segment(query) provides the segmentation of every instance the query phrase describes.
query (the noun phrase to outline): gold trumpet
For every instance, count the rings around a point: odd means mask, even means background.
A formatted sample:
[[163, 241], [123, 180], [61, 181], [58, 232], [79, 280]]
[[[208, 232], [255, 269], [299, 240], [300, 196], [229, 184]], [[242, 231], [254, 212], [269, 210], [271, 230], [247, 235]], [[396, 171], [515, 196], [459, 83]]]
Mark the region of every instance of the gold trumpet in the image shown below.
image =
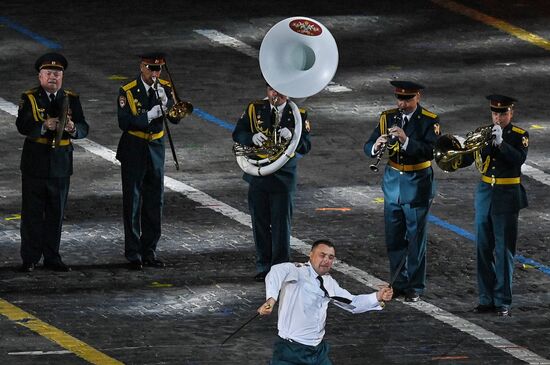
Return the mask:
[[443, 170], [447, 172], [453, 172], [461, 167], [462, 156], [473, 152], [477, 168], [481, 171], [482, 165], [481, 155], [480, 151], [485, 147], [490, 144], [493, 138], [492, 131], [493, 125], [488, 126], [482, 126], [467, 134], [463, 146], [455, 136], [448, 134], [442, 136], [438, 139], [434, 148], [434, 158], [438, 166]]

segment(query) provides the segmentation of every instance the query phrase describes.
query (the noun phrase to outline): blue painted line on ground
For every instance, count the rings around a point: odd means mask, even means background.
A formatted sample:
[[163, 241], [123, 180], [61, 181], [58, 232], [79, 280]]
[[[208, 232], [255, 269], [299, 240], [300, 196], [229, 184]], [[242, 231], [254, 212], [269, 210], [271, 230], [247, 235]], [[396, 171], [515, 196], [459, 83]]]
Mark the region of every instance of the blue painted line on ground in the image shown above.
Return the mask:
[[[470, 240], [470, 241], [475, 242], [475, 236], [474, 234], [459, 227], [449, 223], [433, 215], [429, 215], [428, 221], [455, 233], [458, 235]], [[520, 263], [532, 266], [545, 274], [550, 275], [550, 268], [532, 259], [525, 257], [521, 255], [516, 255], [515, 260]]]
[[201, 109], [195, 107], [193, 111], [193, 114], [197, 115], [198, 117], [207, 121], [212, 122], [228, 130], [233, 131], [235, 127], [235, 125], [233, 124], [220, 119], [210, 114], [209, 114]]
[[449, 223], [437, 217], [430, 214], [428, 218], [428, 221], [435, 224], [440, 226], [455, 233], [472, 241], [475, 241], [475, 237], [472, 233], [465, 230], [459, 227]]
[[62, 47], [61, 45], [55, 42], [41, 36], [35, 33], [21, 25], [3, 16], [0, 16], [0, 23], [25, 35], [28, 36], [43, 45], [51, 49], [61, 49]]
[[[453, 232], [475, 243], [475, 235], [470, 232], [430, 214], [428, 218], [428, 221]], [[196, 114], [200, 118], [210, 122], [212, 122], [228, 130], [233, 131], [236, 125], [225, 121], [224, 121], [198, 108], [194, 108], [193, 114]], [[515, 260], [520, 263], [530, 265], [542, 272], [550, 276], [550, 268], [533, 260], [520, 255], [516, 255]]]

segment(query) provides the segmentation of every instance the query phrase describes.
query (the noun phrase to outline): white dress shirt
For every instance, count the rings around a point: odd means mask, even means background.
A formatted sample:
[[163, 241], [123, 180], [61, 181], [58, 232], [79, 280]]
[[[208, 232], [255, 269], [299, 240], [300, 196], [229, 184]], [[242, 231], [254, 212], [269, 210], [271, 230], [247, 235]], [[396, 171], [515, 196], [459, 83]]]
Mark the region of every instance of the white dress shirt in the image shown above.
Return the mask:
[[[265, 280], [266, 284], [266, 299], [273, 298], [279, 302], [278, 317], [278, 333], [281, 338], [297, 342], [305, 345], [316, 346], [321, 342], [324, 336], [328, 304], [332, 299], [326, 297], [320, 286], [320, 282], [317, 278], [318, 275], [309, 263], [305, 264], [282, 263], [272, 266]], [[331, 297], [337, 296], [352, 300], [349, 305], [338, 305], [351, 313], [360, 313], [372, 310], [382, 310], [375, 293], [358, 295], [353, 295], [341, 287], [328, 273], [322, 276], [325, 288]]]

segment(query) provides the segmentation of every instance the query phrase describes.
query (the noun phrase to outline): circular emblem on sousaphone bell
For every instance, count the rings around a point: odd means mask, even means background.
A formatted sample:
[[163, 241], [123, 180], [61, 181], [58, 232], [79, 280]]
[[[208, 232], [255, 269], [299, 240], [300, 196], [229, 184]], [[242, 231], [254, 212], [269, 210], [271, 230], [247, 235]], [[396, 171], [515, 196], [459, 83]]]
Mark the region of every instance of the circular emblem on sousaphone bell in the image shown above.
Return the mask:
[[322, 32], [321, 26], [309, 19], [298, 18], [293, 20], [289, 23], [289, 27], [295, 32], [303, 35], [312, 36], [319, 36]]

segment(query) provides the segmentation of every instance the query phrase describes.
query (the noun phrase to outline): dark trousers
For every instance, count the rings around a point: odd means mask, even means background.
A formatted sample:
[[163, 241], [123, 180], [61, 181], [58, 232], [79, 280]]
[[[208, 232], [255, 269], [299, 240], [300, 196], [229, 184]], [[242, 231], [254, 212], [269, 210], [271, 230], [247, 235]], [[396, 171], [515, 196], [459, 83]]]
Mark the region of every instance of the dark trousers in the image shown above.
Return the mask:
[[256, 249], [256, 268], [258, 272], [265, 272], [270, 270], [271, 266], [279, 263], [288, 262], [290, 259], [290, 242], [291, 224], [293, 205], [293, 192], [273, 193], [249, 189], [248, 196], [249, 208], [252, 220], [253, 233]]
[[427, 227], [427, 219], [431, 202], [425, 206], [413, 206], [410, 204], [405, 204], [393, 203], [385, 201], [384, 208], [386, 245], [390, 264], [391, 279], [393, 278], [396, 271], [404, 256], [407, 255], [405, 263], [397, 276], [393, 287], [398, 290], [407, 291], [413, 290], [419, 294], [423, 293], [425, 288], [426, 274]]
[[149, 158], [144, 166], [129, 166], [123, 163], [121, 168], [123, 195], [123, 215], [125, 238], [125, 257], [130, 261], [155, 258], [156, 247], [161, 235], [161, 227], [164, 181], [164, 170], [160, 168], [155, 168]]
[[20, 232], [21, 230], [21, 256], [24, 263], [38, 263], [44, 255], [44, 263], [55, 264], [61, 260], [59, 251], [63, 217], [70, 184], [70, 177], [56, 178], [39, 178], [22, 175], [22, 210]]
[[328, 356], [330, 347], [324, 340], [317, 346], [309, 346], [279, 338], [275, 341], [271, 365], [333, 365]]
[[485, 305], [491, 305], [509, 307], [512, 302], [512, 279], [514, 267], [514, 258], [516, 251], [516, 244], [518, 228], [518, 213], [507, 213], [495, 214], [490, 211], [484, 214], [484, 209], [479, 208], [476, 212], [477, 271], [477, 275], [479, 295], [479, 303]]

